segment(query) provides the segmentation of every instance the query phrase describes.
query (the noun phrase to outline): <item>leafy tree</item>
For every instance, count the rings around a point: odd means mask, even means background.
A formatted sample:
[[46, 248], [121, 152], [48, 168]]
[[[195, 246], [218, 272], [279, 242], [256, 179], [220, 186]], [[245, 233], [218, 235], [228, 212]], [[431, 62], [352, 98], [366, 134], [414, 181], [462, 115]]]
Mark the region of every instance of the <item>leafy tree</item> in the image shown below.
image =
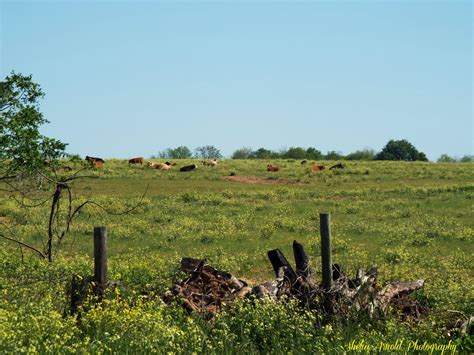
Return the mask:
[[324, 155], [324, 159], [329, 160], [339, 160], [344, 158], [344, 156], [341, 152], [333, 151], [328, 151], [326, 155]]
[[411, 143], [406, 140], [390, 140], [382, 150], [376, 155], [375, 160], [393, 160], [416, 161], [428, 161], [427, 157], [423, 152], [419, 152]]
[[443, 154], [438, 158], [437, 162], [444, 163], [450, 163], [458, 161], [455, 158], [451, 157], [447, 154]]
[[348, 154], [345, 158], [345, 159], [350, 160], [373, 160], [376, 154], [374, 150], [366, 148], [367, 149], [359, 150], [358, 151]]
[[188, 147], [184, 146], [180, 146], [173, 149], [169, 148], [163, 151], [158, 153], [158, 157], [164, 159], [188, 159], [192, 157], [192, 153]]
[[[86, 177], [77, 174], [88, 167], [78, 156], [71, 156], [67, 163], [81, 166], [76, 172], [69, 166], [65, 166], [63, 157], [67, 156], [65, 150], [66, 144], [56, 139], [41, 135], [39, 131], [40, 126], [48, 122], [39, 110], [39, 100], [45, 95], [38, 84], [32, 81], [32, 76], [26, 76], [12, 72], [4, 81], [0, 82], [0, 127], [1, 131], [0, 140], [1, 147], [0, 154], [0, 179], [3, 183], [2, 190], [6, 192], [24, 208], [40, 207], [50, 202], [48, 223], [47, 238], [43, 248], [28, 244], [17, 239], [14, 235], [10, 236], [0, 231], [0, 237], [16, 244], [31, 250], [41, 257], [51, 262], [59, 250], [62, 242], [69, 231], [74, 218], [84, 206], [91, 203], [107, 211], [104, 207], [92, 201], [88, 200], [75, 203], [72, 192], [72, 183], [78, 179]], [[45, 199], [44, 189], [55, 191]], [[25, 204], [24, 200], [33, 201], [33, 205]], [[8, 227], [5, 231], [12, 231]]]
[[252, 153], [252, 149], [248, 147], [244, 147], [239, 149], [238, 149], [235, 151], [233, 153], [231, 157], [233, 159], [248, 159], [251, 157]]
[[304, 148], [298, 147], [290, 147], [287, 151], [282, 154], [283, 159], [284, 158], [293, 159], [303, 159], [307, 157], [306, 151]]
[[251, 156], [251, 158], [260, 159], [268, 159], [272, 158], [274, 153], [271, 151], [264, 148], [259, 148], [259, 149], [253, 152]]
[[318, 160], [322, 159], [323, 155], [322, 155], [321, 151], [320, 151], [313, 147], [309, 147], [306, 151], [306, 155], [305, 158], [314, 160]]
[[474, 155], [466, 155], [462, 157], [459, 161], [462, 162], [474, 162]]
[[27, 76], [13, 72], [0, 83], [0, 166], [0, 177], [6, 178], [20, 174], [31, 175], [39, 171], [44, 171], [47, 166], [57, 165], [60, 158], [66, 155], [65, 150], [66, 144], [58, 140], [41, 135], [38, 128], [48, 122], [39, 110], [39, 99], [43, 98], [44, 94], [39, 85], [33, 82], [31, 75]]
[[222, 158], [222, 154], [220, 152], [216, 147], [212, 146], [203, 146], [195, 149], [195, 157], [199, 158], [210, 159], [218, 159]]

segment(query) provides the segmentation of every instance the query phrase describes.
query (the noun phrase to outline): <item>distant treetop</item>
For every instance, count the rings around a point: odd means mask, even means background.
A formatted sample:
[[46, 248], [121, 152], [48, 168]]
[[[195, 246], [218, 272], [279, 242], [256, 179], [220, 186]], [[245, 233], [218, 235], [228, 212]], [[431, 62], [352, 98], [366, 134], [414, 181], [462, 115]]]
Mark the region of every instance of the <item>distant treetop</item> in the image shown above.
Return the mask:
[[404, 139], [402, 140], [390, 140], [382, 150], [375, 156], [375, 160], [390, 160], [401, 161], [399, 160], [408, 161], [428, 161], [427, 157], [423, 152], [419, 152], [411, 143]]

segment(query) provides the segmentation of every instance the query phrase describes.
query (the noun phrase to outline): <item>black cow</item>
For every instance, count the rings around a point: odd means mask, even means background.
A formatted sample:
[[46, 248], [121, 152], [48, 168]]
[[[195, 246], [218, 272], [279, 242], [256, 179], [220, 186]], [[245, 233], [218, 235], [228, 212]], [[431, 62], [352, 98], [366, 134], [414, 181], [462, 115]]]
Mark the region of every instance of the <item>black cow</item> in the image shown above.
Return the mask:
[[86, 160], [92, 163], [93, 162], [100, 162], [105, 163], [105, 161], [101, 158], [86, 156], [85, 160]]
[[195, 164], [192, 165], [186, 166], [185, 166], [181, 168], [180, 169], [181, 172], [187, 172], [196, 170], [199, 167]]
[[337, 164], [333, 166], [330, 167], [329, 170], [336, 169], [344, 169], [345, 167], [342, 163], [338, 163], [340, 164]]

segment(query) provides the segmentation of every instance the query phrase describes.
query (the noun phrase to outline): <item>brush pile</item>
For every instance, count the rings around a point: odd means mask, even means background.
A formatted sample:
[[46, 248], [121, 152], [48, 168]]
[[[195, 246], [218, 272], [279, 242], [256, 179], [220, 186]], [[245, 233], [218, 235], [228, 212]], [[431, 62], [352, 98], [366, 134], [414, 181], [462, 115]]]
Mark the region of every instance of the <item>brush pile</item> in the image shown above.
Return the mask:
[[346, 315], [353, 311], [364, 312], [371, 317], [385, 315], [389, 312], [394, 311], [398, 313], [402, 320], [411, 320], [418, 321], [429, 310], [409, 295], [416, 291], [422, 289], [424, 285], [424, 280], [419, 280], [407, 283], [397, 282], [391, 282], [383, 286], [377, 285], [378, 271], [375, 266], [366, 271], [362, 269], [357, 270], [355, 277], [351, 279], [346, 275], [338, 264], [332, 264], [332, 288], [324, 289], [321, 283], [315, 280], [313, 272], [309, 265], [309, 260], [302, 245], [294, 240], [293, 247], [296, 269], [292, 267], [280, 250], [276, 249], [268, 251], [268, 257], [274, 269], [276, 279], [250, 288], [248, 283], [226, 272], [220, 271], [201, 260], [189, 258], [182, 258], [180, 270], [186, 273], [190, 276], [181, 282], [176, 282], [171, 290], [174, 295], [181, 298], [186, 309], [191, 312], [207, 313], [213, 316], [224, 304], [228, 305], [238, 299], [251, 296], [279, 301], [290, 298], [297, 299], [301, 305], [325, 314]]

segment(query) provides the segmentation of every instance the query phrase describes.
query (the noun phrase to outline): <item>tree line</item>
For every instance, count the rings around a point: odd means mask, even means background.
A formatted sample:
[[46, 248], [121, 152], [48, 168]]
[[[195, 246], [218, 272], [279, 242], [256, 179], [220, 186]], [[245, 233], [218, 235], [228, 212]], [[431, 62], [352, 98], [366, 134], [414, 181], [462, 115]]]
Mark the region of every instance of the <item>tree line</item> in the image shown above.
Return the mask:
[[[231, 156], [232, 159], [290, 159], [301, 160], [305, 159], [310, 160], [365, 160], [363, 161], [378, 160], [409, 161], [428, 161], [425, 153], [418, 151], [411, 143], [404, 139], [400, 140], [390, 140], [380, 152], [368, 148], [356, 151], [346, 155], [337, 151], [329, 151], [325, 154], [313, 147], [306, 148], [300, 147], [292, 147], [277, 151], [261, 148], [254, 150], [249, 147], [243, 147], [234, 151]], [[151, 158], [174, 159], [187, 159], [192, 158], [219, 159], [223, 157], [219, 149], [211, 145], [196, 148], [193, 153], [187, 146], [180, 146], [176, 148], [169, 148], [160, 152]], [[461, 158], [453, 158], [444, 153], [437, 161], [440, 162], [474, 162], [474, 156], [470, 155], [466, 155]]]
[[356, 151], [346, 155], [337, 151], [329, 151], [325, 154], [313, 147], [306, 148], [298, 147], [291, 147], [287, 149], [283, 149], [277, 152], [261, 148], [255, 151], [249, 148], [242, 148], [235, 151], [232, 155], [232, 159], [266, 159], [271, 158], [294, 159], [323, 160], [394, 160], [417, 161], [428, 161], [427, 157], [423, 152], [419, 152], [411, 143], [406, 140], [390, 140], [380, 152], [375, 152], [375, 150], [368, 148]]

